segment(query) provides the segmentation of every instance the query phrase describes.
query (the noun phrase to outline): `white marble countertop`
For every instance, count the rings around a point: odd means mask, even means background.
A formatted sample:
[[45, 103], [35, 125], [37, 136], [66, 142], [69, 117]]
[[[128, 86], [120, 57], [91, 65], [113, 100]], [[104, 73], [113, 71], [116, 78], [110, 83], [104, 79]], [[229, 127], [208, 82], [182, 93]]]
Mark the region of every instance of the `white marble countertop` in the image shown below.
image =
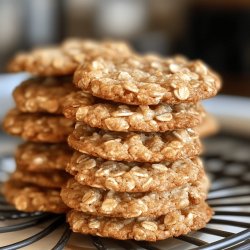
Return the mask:
[[223, 95], [219, 95], [211, 99], [203, 101], [203, 103], [207, 111], [214, 114], [220, 124], [222, 132], [227, 132], [244, 136], [250, 136], [250, 98]]

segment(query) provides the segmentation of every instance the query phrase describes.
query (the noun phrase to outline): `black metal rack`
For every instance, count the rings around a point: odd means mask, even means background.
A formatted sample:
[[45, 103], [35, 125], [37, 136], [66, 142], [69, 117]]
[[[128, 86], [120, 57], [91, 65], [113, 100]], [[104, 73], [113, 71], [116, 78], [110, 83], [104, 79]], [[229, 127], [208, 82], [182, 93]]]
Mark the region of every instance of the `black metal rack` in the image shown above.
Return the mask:
[[[112, 249], [146, 249], [150, 250], [171, 249], [204, 249], [208, 250], [223, 249], [234, 249], [245, 250], [250, 249], [250, 140], [243, 139], [230, 136], [217, 136], [206, 141], [206, 146], [207, 150], [204, 158], [207, 171], [212, 180], [212, 186], [208, 197], [208, 201], [215, 211], [215, 215], [205, 228], [195, 232], [174, 239], [170, 239], [154, 243], [146, 242], [110, 240], [98, 237], [90, 236], [81, 236], [83, 240], [87, 238], [91, 248], [103, 250]], [[52, 249], [64, 249], [67, 244], [74, 245], [74, 240], [71, 236], [71, 232], [65, 221], [65, 215], [55, 215], [44, 213], [26, 213], [15, 210], [6, 203], [2, 196], [0, 199], [0, 222], [5, 222], [5, 225], [0, 227], [0, 234], [5, 233], [21, 232], [22, 230], [47, 223], [40, 231], [20, 241], [4, 246], [0, 245], [0, 249], [10, 250], [11, 249], [19, 249], [26, 246], [32, 246], [33, 243], [45, 238], [49, 235], [54, 233], [58, 228], [63, 229], [55, 245]], [[0, 158], [0, 174], [6, 174], [6, 168], [4, 165], [4, 161], [12, 156], [5, 155]], [[76, 247], [75, 249], [85, 249]], [[69, 248], [74, 250], [74, 247]]]

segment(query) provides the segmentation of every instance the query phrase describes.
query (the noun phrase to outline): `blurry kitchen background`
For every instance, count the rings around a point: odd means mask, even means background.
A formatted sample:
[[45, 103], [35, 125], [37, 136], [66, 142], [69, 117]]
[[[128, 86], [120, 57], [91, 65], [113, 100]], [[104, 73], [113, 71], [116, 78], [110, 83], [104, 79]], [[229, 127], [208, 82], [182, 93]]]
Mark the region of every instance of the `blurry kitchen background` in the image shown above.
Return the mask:
[[250, 95], [250, 0], [125, 0], [0, 0], [0, 72], [4, 73], [6, 62], [13, 54], [20, 50], [25, 50], [35, 46], [57, 43], [67, 37], [115, 38], [128, 40], [137, 50], [142, 52], [153, 51], [166, 55], [183, 53], [191, 58], [201, 58], [222, 74], [224, 81], [223, 93], [242, 95]]

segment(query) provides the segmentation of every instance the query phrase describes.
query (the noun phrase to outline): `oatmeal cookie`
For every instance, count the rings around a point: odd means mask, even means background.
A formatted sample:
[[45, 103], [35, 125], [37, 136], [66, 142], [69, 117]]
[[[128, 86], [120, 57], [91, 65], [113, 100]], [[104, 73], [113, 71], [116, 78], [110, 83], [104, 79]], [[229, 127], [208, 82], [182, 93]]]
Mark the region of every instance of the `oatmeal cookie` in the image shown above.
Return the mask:
[[68, 95], [66, 99], [65, 99], [63, 112], [66, 117], [77, 121], [81, 121], [92, 127], [113, 131], [127, 132], [130, 131], [153, 132], [164, 132], [168, 130], [173, 130], [194, 127], [200, 124], [205, 114], [201, 104], [197, 103], [185, 103], [172, 105], [162, 104], [151, 106], [146, 105], [136, 106], [120, 104], [98, 100], [98, 98], [94, 99], [90, 94], [80, 91]]
[[163, 58], [156, 56], [141, 56], [138, 55], [125, 58], [121, 57], [110, 60], [102, 58], [91, 60], [79, 66], [75, 72], [74, 77], [74, 82], [78, 88], [88, 91], [95, 96], [117, 102], [136, 105], [155, 105], [161, 103], [173, 104], [187, 102], [195, 103], [202, 99], [210, 98], [216, 95], [221, 85], [221, 81], [218, 75], [207, 66], [201, 60], [190, 61], [183, 57]]
[[36, 142], [45, 142], [52, 143], [65, 142], [68, 136], [72, 131], [74, 126], [74, 122], [62, 116], [56, 115], [58, 116], [48, 114], [38, 113], [31, 114], [29, 113], [22, 113], [16, 109], [12, 109], [6, 116], [3, 123], [3, 127], [5, 131], [12, 135], [20, 136], [25, 140]]
[[109, 237], [122, 240], [130, 239], [152, 241], [161, 240], [186, 234], [193, 230], [198, 230], [206, 226], [206, 225], [213, 215], [212, 209], [204, 202], [196, 205], [192, 205], [184, 209], [171, 211], [165, 215], [155, 218], [140, 217], [131, 219], [102, 217], [98, 215], [98, 217], [86, 214], [72, 209], [67, 215], [67, 219], [73, 232], [87, 234], [96, 235], [102, 237]]
[[207, 137], [211, 136], [215, 134], [219, 131], [219, 126], [218, 122], [214, 116], [210, 114], [207, 113], [201, 124], [196, 127], [196, 131], [199, 133], [200, 137], [204, 138]]
[[11, 175], [11, 179], [14, 181], [19, 182], [23, 182], [28, 183], [47, 188], [59, 188], [66, 184], [66, 183], [70, 176], [66, 173], [64, 171], [58, 170], [52, 170], [49, 172], [39, 172], [33, 173], [35, 172], [24, 171], [17, 168], [17, 170]]
[[27, 112], [32, 113], [43, 112], [57, 114], [62, 114], [62, 105], [64, 101], [65, 96], [72, 92], [76, 91], [76, 89], [72, 83], [72, 77], [56, 77], [58, 78], [52, 77], [43, 78], [33, 78], [25, 81], [15, 88], [13, 95], [17, 108], [22, 112]]
[[200, 154], [202, 150], [202, 147], [197, 133], [192, 128], [162, 133], [137, 133], [131, 132], [127, 133], [121, 132], [109, 132], [92, 128], [80, 122], [75, 125], [75, 129], [68, 139], [69, 145], [78, 151], [94, 156], [109, 160], [134, 162], [154, 162], [169, 161], [173, 162], [179, 159], [193, 157]]
[[154, 217], [162, 215], [174, 210], [182, 209], [192, 204], [198, 204], [206, 199], [208, 188], [208, 178], [203, 174], [198, 182], [193, 186], [187, 184], [164, 192], [147, 192], [127, 193], [108, 191], [87, 186], [84, 186], [80, 184], [73, 178], [68, 181], [61, 191], [61, 197], [65, 204], [71, 208], [86, 213], [98, 216], [106, 216], [115, 217], [132, 218], [140, 216]]
[[19, 169], [26, 171], [37, 172], [44, 171], [48, 171], [56, 169], [61, 170], [65, 170], [67, 164], [70, 160], [73, 153], [72, 149], [68, 145], [63, 143], [57, 144], [51, 144], [39, 143], [27, 142], [18, 146], [15, 153], [15, 160], [17, 165]]
[[15, 72], [26, 71], [32, 74], [42, 76], [60, 76], [73, 74], [75, 70], [78, 65], [85, 62], [91, 58], [96, 58], [100, 57], [107, 58], [126, 56], [130, 55], [132, 52], [131, 48], [125, 43], [117, 41], [101, 41], [101, 42], [90, 40], [74, 39], [70, 39], [65, 41], [61, 44], [57, 46], [49, 47], [45, 47], [37, 48], [28, 52], [23, 52], [16, 55], [10, 62], [8, 66], [8, 71]]
[[66, 166], [66, 171], [70, 173], [80, 184], [117, 192], [136, 192], [159, 191], [165, 191], [186, 184], [195, 184], [199, 179], [200, 173], [204, 173], [203, 164], [199, 158], [179, 160], [175, 162], [162, 162], [153, 164], [149, 163], [106, 161], [100, 158], [93, 157], [77, 152], [75, 152], [72, 157], [70, 163]]
[[45, 212], [60, 213], [64, 213], [68, 211], [68, 207], [62, 202], [60, 195], [60, 189], [50, 189], [41, 187], [31, 184], [26, 183], [21, 181], [18, 182], [11, 179], [5, 183], [4, 188], [4, 194], [6, 199], [10, 204], [14, 205], [17, 210], [28, 212], [33, 212], [40, 211]]

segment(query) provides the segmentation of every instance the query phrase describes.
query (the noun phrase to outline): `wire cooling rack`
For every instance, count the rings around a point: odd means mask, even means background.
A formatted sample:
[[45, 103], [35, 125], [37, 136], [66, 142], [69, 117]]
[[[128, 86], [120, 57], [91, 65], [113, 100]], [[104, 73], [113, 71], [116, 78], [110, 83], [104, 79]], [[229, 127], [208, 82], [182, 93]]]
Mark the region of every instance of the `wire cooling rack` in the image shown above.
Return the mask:
[[[7, 204], [2, 196], [0, 199], [0, 249], [10, 250], [11, 249], [68, 249], [72, 250], [95, 249], [105, 250], [108, 249], [130, 249], [128, 250], [139, 249], [157, 250], [164, 249], [204, 249], [209, 250], [220, 249], [234, 249], [245, 250], [250, 249], [250, 140], [229, 136], [221, 135], [209, 139], [205, 142], [206, 148], [206, 154], [204, 157], [206, 169], [212, 181], [212, 186], [208, 197], [208, 201], [215, 211], [215, 215], [205, 228], [187, 235], [154, 243], [144, 242], [114, 240], [91, 236], [87, 236], [71, 233], [68, 226], [65, 222], [65, 216], [45, 213], [26, 213], [17, 211]], [[13, 168], [14, 162], [11, 155], [3, 154], [0, 159], [0, 170], [1, 182], [5, 179]]]

